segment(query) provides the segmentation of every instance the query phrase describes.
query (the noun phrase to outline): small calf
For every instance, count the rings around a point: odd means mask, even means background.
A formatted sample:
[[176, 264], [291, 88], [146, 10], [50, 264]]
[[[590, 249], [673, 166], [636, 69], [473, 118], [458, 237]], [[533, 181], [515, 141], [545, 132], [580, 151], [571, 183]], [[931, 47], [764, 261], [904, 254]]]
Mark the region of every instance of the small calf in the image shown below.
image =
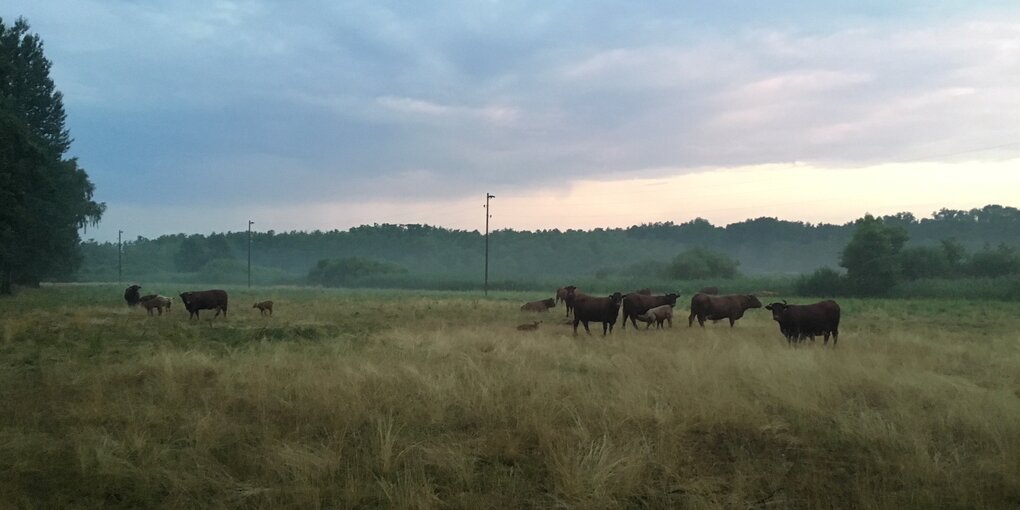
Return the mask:
[[648, 310], [645, 314], [638, 316], [637, 319], [647, 323], [648, 325], [646, 329], [650, 328], [652, 321], [656, 323], [657, 328], [662, 328], [664, 322], [668, 322], [670, 327], [672, 327], [673, 308], [669, 305], [663, 305]]
[[257, 308], [260, 310], [260, 314], [264, 316], [267, 311], [271, 317], [273, 313], [273, 301], [268, 300], [260, 302], [254, 304], [252, 308]]
[[542, 321], [536, 321], [529, 324], [522, 324], [517, 326], [517, 330], [522, 331], [533, 331], [537, 330], [539, 325]]
[[168, 297], [160, 295], [151, 295], [149, 296], [145, 296], [145, 299], [140, 300], [140, 304], [146, 309], [149, 315], [152, 315], [153, 309], [156, 309], [161, 316], [165, 307], [165, 310], [169, 313], [171, 307], [172, 299]]

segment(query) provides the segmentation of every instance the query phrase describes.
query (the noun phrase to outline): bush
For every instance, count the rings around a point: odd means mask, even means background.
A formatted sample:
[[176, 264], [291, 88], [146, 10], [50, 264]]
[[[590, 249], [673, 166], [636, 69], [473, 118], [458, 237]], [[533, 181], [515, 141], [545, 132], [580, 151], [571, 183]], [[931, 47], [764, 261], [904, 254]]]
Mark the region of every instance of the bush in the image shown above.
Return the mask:
[[391, 274], [402, 274], [407, 273], [406, 268], [393, 263], [373, 260], [360, 257], [350, 257], [341, 259], [322, 259], [308, 273], [308, 283], [332, 287], [345, 286], [368, 277]]
[[1005, 245], [999, 245], [997, 248], [974, 253], [971, 258], [970, 263], [970, 273], [975, 276], [980, 277], [992, 278], [1011, 275], [1020, 274], [1020, 256], [1016, 250]]
[[804, 275], [799, 278], [796, 283], [796, 290], [798, 295], [807, 296], [838, 296], [847, 294], [847, 279], [837, 271], [831, 268], [826, 267], [816, 270], [812, 275]]
[[903, 277], [907, 280], [915, 280], [925, 278], [935, 278], [949, 276], [952, 271], [951, 263], [945, 251], [941, 248], [926, 246], [918, 246], [904, 249], [900, 255], [900, 264]]
[[852, 239], [847, 245], [841, 257], [840, 265], [847, 269], [847, 279], [854, 292], [863, 295], [883, 295], [896, 285], [901, 276], [901, 261], [899, 256], [908, 238], [906, 230], [899, 226], [885, 224], [882, 219], [877, 219], [869, 214], [856, 222], [857, 226]]
[[739, 263], [723, 254], [700, 248], [694, 248], [685, 251], [676, 256], [666, 269], [666, 277], [674, 279], [699, 279], [714, 278], [731, 279], [737, 276]]

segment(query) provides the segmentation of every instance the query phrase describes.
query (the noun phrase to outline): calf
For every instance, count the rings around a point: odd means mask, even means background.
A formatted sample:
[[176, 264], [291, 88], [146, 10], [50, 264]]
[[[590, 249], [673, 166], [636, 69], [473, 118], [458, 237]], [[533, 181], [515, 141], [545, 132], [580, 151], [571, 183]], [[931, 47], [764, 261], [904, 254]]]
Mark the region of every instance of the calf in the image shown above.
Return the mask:
[[841, 313], [839, 305], [834, 300], [828, 300], [808, 305], [788, 305], [785, 300], [781, 303], [772, 303], [764, 307], [772, 312], [774, 320], [779, 324], [781, 332], [791, 344], [809, 337], [813, 342], [815, 335], [824, 335], [823, 344], [827, 344], [831, 333], [834, 347], [838, 340], [838, 329]]
[[554, 298], [547, 299], [536, 301], [526, 303], [519, 308], [523, 311], [540, 312], [547, 312], [550, 308], [555, 307], [556, 302]]
[[224, 290], [214, 289], [215, 290], [195, 291], [185, 292], [180, 294], [181, 301], [189, 312], [189, 318], [199, 318], [199, 311], [203, 309], [215, 309], [216, 313], [214, 317], [218, 317], [222, 311], [225, 318], [227, 314], [228, 300], [228, 295]]
[[536, 321], [532, 323], [518, 325], [516, 329], [519, 331], [534, 331], [538, 329], [538, 325], [542, 322], [540, 321]]
[[622, 302], [623, 312], [623, 321], [622, 328], [625, 329], [628, 318], [636, 329], [637, 327], [635, 318], [653, 308], [665, 305], [675, 306], [678, 295], [676, 293], [672, 293], [662, 296], [651, 296], [634, 293], [625, 296]]
[[694, 319], [697, 318], [700, 326], [704, 327], [704, 323], [706, 319], [715, 321], [724, 319], [728, 319], [732, 328], [736, 320], [740, 319], [746, 310], [752, 308], [761, 308], [763, 304], [753, 295], [737, 295], [713, 296], [699, 292], [692, 297], [689, 319], [689, 328], [693, 323]]
[[152, 315], [153, 309], [157, 310], [160, 316], [165, 308], [169, 313], [172, 301], [169, 297], [158, 295], [148, 295], [141, 298], [140, 303], [147, 311], [149, 315]]
[[260, 302], [254, 304], [252, 308], [258, 308], [260, 311], [260, 315], [265, 315], [267, 311], [271, 317], [273, 313], [273, 301], [269, 300]]
[[667, 304], [653, 308], [638, 316], [637, 318], [647, 323], [648, 325], [646, 329], [650, 328], [652, 321], [656, 323], [657, 328], [662, 328], [664, 323], [668, 321], [670, 329], [672, 327], [673, 307]]
[[576, 337], [579, 323], [583, 323], [586, 332], [590, 335], [589, 322], [601, 322], [603, 326], [603, 336], [611, 332], [617, 320], [623, 296], [618, 291], [607, 297], [577, 296], [571, 293], [568, 303], [572, 301], [574, 310], [573, 331]]

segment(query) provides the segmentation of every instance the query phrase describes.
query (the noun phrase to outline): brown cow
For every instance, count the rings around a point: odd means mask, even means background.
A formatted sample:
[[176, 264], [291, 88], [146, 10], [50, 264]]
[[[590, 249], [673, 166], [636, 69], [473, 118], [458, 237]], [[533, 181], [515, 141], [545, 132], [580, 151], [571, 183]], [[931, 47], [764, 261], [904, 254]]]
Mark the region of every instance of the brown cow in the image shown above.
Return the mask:
[[574, 301], [580, 298], [587, 297], [589, 296], [578, 289], [574, 286], [568, 286], [564, 288], [567, 290], [567, 294], [564, 298], [564, 301], [566, 309], [566, 316], [570, 316], [574, 309]]
[[555, 298], [549, 298], [543, 300], [535, 301], [526, 303], [519, 308], [523, 311], [540, 312], [547, 312], [550, 308], [555, 307]]
[[633, 293], [625, 296], [622, 303], [623, 307], [623, 323], [621, 327], [625, 329], [628, 318], [636, 329], [637, 328], [636, 317], [643, 314], [653, 308], [664, 305], [675, 306], [678, 295], [676, 293], [672, 293], [662, 296], [650, 296]]
[[733, 327], [735, 321], [741, 318], [746, 310], [752, 308], [761, 308], [763, 304], [753, 295], [736, 295], [714, 296], [702, 293], [693, 295], [691, 302], [691, 312], [689, 316], [689, 328], [697, 317], [699, 325], [703, 327], [706, 319], [715, 321], [724, 319], [729, 319], [730, 326]]
[[228, 303], [228, 295], [224, 290], [214, 289], [216, 290], [194, 291], [181, 293], [180, 298], [185, 307], [189, 312], [189, 318], [199, 318], [199, 311], [203, 309], [215, 309], [216, 313], [214, 317], [218, 317], [221, 311], [226, 319]]
[[137, 305], [140, 301], [140, 296], [139, 289], [142, 288], [138, 285], [131, 285], [125, 290], [124, 294], [124, 298], [126, 302], [129, 307], [133, 307]]
[[827, 344], [830, 334], [832, 335], [834, 347], [838, 340], [838, 330], [840, 319], [840, 306], [832, 299], [808, 305], [790, 305], [785, 302], [779, 303], [772, 303], [764, 308], [772, 311], [774, 320], [779, 323], [781, 332], [791, 344], [809, 337], [813, 342], [815, 335], [824, 335], [823, 345]]
[[273, 301], [269, 300], [255, 303], [252, 308], [258, 308], [260, 311], [260, 315], [265, 315], [266, 311], [268, 311], [270, 316], [274, 315], [273, 314]]
[[573, 332], [576, 337], [578, 324], [582, 322], [586, 331], [590, 336], [589, 321], [602, 322], [604, 336], [613, 329], [619, 315], [619, 310], [623, 297], [621, 293], [616, 292], [607, 297], [577, 296], [572, 293], [568, 296], [573, 303], [574, 312], [573, 327]]
[[562, 300], [565, 304], [565, 299], [568, 293], [568, 287], [561, 287], [556, 290], [555, 299], [557, 304]]
[[711, 295], [718, 295], [720, 291], [718, 287], [712, 286], [702, 287], [698, 292], [698, 293]]

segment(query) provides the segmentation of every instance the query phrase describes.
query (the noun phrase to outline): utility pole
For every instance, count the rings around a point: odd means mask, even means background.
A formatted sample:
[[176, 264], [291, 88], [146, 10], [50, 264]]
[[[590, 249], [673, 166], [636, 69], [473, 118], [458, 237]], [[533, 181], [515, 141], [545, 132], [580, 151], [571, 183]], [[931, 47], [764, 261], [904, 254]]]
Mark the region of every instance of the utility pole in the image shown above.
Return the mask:
[[251, 269], [251, 253], [252, 246], [251, 231], [251, 227], [254, 222], [250, 220], [248, 222], [248, 233], [247, 231], [248, 239], [248, 288], [251, 288], [252, 284]]
[[489, 200], [496, 197], [486, 192], [486, 202], [485, 209], [486, 213], [485, 232], [485, 265], [484, 284], [483, 291], [485, 296], [487, 296], [488, 284], [489, 251], [489, 220], [491, 217]]
[[122, 283], [122, 238], [123, 230], [118, 230], [118, 284]]

